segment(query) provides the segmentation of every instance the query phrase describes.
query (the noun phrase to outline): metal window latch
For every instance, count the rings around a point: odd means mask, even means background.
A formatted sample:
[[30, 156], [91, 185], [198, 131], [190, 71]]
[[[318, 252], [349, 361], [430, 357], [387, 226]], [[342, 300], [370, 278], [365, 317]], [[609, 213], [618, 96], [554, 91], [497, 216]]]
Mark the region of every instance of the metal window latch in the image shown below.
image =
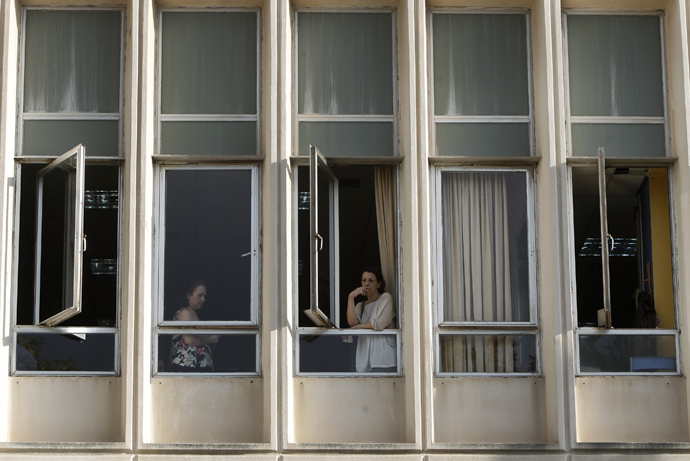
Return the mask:
[[252, 254], [252, 251], [245, 253], [241, 255], [240, 256], [240, 257], [244, 257], [249, 256]]
[[320, 244], [319, 245], [319, 249], [316, 251], [321, 251], [323, 248], [323, 238], [317, 233], [315, 237], [315, 238], [319, 240]]
[[607, 239], [610, 239], [611, 241], [611, 250], [609, 251], [613, 251], [613, 250], [615, 246], [615, 240], [611, 234], [609, 233], [607, 233]]
[[85, 252], [87, 248], [87, 235], [85, 234], [83, 234], [82, 241], [82, 247], [84, 248], [81, 250]]

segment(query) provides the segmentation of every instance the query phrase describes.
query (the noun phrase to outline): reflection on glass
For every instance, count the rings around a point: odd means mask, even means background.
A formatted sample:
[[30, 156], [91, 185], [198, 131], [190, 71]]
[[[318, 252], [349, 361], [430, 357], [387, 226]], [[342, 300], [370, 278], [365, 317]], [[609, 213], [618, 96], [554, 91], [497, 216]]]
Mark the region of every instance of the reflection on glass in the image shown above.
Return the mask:
[[579, 344], [580, 371], [584, 373], [591, 372], [676, 372], [676, 358], [675, 335], [579, 335]]
[[528, 123], [436, 123], [436, 155], [453, 156], [513, 157], [530, 155], [530, 127]]
[[434, 71], [434, 106], [436, 115], [529, 115], [528, 69], [526, 17], [521, 14], [433, 14]]
[[[397, 349], [396, 335], [379, 334], [369, 335], [355, 334], [356, 330], [343, 330], [343, 335], [317, 335], [301, 334], [299, 340], [299, 371], [303, 373], [346, 373], [365, 372], [356, 368], [358, 342], [366, 341], [369, 347], [388, 348]], [[375, 368], [364, 371], [370, 373], [397, 373], [397, 366]]]
[[90, 333], [80, 334], [47, 334], [19, 333], [17, 337], [16, 366], [17, 371], [89, 372], [100, 371], [115, 371], [115, 335]]
[[[298, 89], [299, 114], [393, 114], [393, 48], [392, 19], [390, 13], [315, 13], [299, 12], [298, 17]], [[322, 150], [325, 156], [332, 155]]]
[[528, 322], [530, 318], [529, 275], [529, 260], [526, 172], [444, 172], [441, 176], [442, 249], [443, 281], [443, 313], [445, 321], [478, 322]]
[[[197, 329], [173, 334], [158, 334], [158, 372], [185, 373], [257, 373], [257, 347], [256, 334], [226, 334], [217, 332], [200, 334], [202, 330]], [[212, 345], [201, 346], [195, 349], [180, 350], [180, 339], [184, 336], [200, 336], [204, 337], [217, 336], [217, 341]]]
[[257, 14], [252, 12], [215, 12], [164, 12], [162, 19], [161, 94], [161, 110], [163, 114], [257, 114]]
[[[120, 104], [120, 31], [121, 11], [39, 11], [26, 11], [26, 31], [24, 89], [24, 112], [65, 112], [118, 113]], [[71, 143], [70, 148], [84, 140]]]
[[537, 373], [536, 344], [536, 336], [532, 334], [526, 335], [473, 335], [449, 334], [440, 336], [440, 373]]
[[663, 116], [663, 80], [660, 17], [653, 15], [625, 16], [620, 15], [569, 15], [567, 19], [570, 98], [571, 114], [575, 116]]
[[249, 321], [251, 312], [252, 279], [251, 274], [252, 250], [252, 172], [248, 169], [204, 169], [182, 170], [171, 169], [166, 172], [164, 275], [164, 320], [172, 320], [175, 313], [188, 304], [186, 289], [189, 282], [195, 279], [205, 280], [208, 296], [203, 313], [203, 320], [230, 321]]

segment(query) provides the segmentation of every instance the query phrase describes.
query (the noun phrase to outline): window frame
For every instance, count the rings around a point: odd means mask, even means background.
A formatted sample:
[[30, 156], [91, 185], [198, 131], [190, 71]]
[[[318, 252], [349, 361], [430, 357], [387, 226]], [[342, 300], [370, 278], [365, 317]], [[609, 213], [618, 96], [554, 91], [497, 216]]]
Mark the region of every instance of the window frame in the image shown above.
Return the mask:
[[[125, 99], [124, 92], [125, 84], [124, 80], [125, 76], [126, 22], [125, 8], [111, 7], [59, 7], [33, 6], [23, 5], [21, 13], [21, 26], [19, 42], [19, 71], [17, 87], [17, 107], [16, 158], [44, 158], [48, 159], [55, 158], [55, 156], [23, 155], [24, 121], [28, 120], [51, 121], [59, 121], [63, 120], [74, 121], [109, 120], [118, 121], [118, 156], [92, 156], [87, 159], [122, 159], [124, 146], [124, 111]], [[120, 38], [119, 113], [70, 112], [58, 112], [24, 113], [24, 84], [26, 56], [26, 17], [28, 11], [60, 11], [71, 12], [116, 11], [120, 12]]]
[[[428, 122], [429, 144], [429, 157], [443, 158], [448, 157], [461, 159], [474, 157], [500, 163], [502, 159], [511, 160], [526, 158], [534, 158], [536, 154], [536, 136], [535, 132], [533, 68], [531, 20], [531, 10], [522, 8], [488, 8], [466, 7], [432, 7], [427, 9], [427, 33], [428, 37], [427, 52], [428, 86]], [[524, 116], [486, 115], [479, 116], [435, 115], [434, 61], [433, 18], [434, 14], [468, 15], [504, 15], [509, 14], [525, 16], [526, 27], [527, 81], [528, 88], [529, 114]], [[459, 156], [437, 153], [436, 148], [436, 123], [456, 123], [461, 124], [484, 123], [528, 123], [529, 156], [498, 157], [484, 156]]]
[[[399, 93], [398, 76], [399, 72], [398, 59], [397, 8], [367, 8], [299, 7], [292, 10], [292, 56], [293, 72], [292, 97], [294, 101], [292, 111], [292, 127], [293, 131], [292, 144], [292, 155], [300, 158], [299, 145], [299, 130], [300, 122], [364, 122], [368, 123], [391, 122], [393, 127], [392, 152], [391, 158], [400, 157], [399, 106]], [[392, 101], [393, 105], [391, 114], [300, 114], [298, 105], [299, 89], [299, 13], [319, 13], [348, 14], [387, 13], [391, 15], [392, 27]], [[346, 157], [350, 159], [356, 159], [359, 157]], [[328, 159], [332, 158], [326, 153]], [[374, 159], [377, 157], [365, 157]], [[302, 158], [308, 155], [301, 155]]]
[[[261, 236], [261, 167], [257, 164], [233, 163], [222, 163], [214, 164], [201, 162], [196, 164], [156, 163], [154, 175], [157, 181], [154, 211], [155, 215], [154, 228], [155, 240], [153, 246], [153, 261], [154, 265], [153, 276], [154, 281], [152, 319], [152, 377], [229, 376], [261, 376], [261, 274], [261, 257], [262, 253]], [[246, 321], [231, 320], [227, 321], [183, 321], [165, 320], [164, 315], [163, 288], [164, 284], [165, 226], [166, 180], [165, 176], [167, 171], [195, 171], [250, 171], [251, 175], [251, 255], [251, 275], [250, 320]], [[180, 333], [201, 333], [208, 334], [235, 335], [256, 335], [256, 368], [254, 372], [231, 372], [187, 373], [158, 371], [159, 352], [158, 347], [158, 337], [163, 334]]]
[[[680, 339], [678, 295], [678, 273], [677, 234], [674, 230], [677, 222], [675, 215], [673, 177], [671, 173], [675, 163], [675, 158], [661, 158], [649, 159], [623, 158], [593, 158], [569, 157], [567, 164], [567, 196], [568, 204], [567, 223], [568, 227], [567, 231], [569, 240], [566, 250], [568, 252], [571, 290], [570, 295], [571, 316], [574, 333], [574, 345], [575, 359], [574, 368], [575, 376], [647, 376], [651, 375], [668, 376], [683, 376], [682, 369]], [[673, 275], [674, 329], [663, 329], [659, 328], [649, 329], [593, 327], [580, 327], [578, 323], [578, 315], [575, 246], [573, 174], [573, 169], [581, 165], [597, 166], [599, 169], [601, 163], [604, 167], [627, 166], [632, 165], [653, 168], [666, 168], [668, 172], [669, 203], [671, 258]], [[630, 372], [618, 372], [606, 371], [594, 372], [581, 370], [580, 341], [580, 336], [675, 336], [675, 348], [676, 372], [652, 372], [648, 371]], [[604, 291], [610, 284], [610, 276], [602, 272]], [[608, 321], [611, 317], [609, 310]]]
[[[124, 149], [125, 61], [127, 18], [126, 7], [40, 6], [22, 5], [21, 10], [18, 51], [17, 111], [16, 150], [14, 156], [14, 197], [12, 250], [11, 307], [12, 342], [10, 348], [10, 376], [120, 376], [122, 367], [120, 349], [121, 339], [121, 328], [122, 298], [120, 288], [115, 292], [116, 325], [112, 327], [94, 326], [83, 327], [69, 326], [26, 326], [17, 324], [18, 313], [17, 296], [19, 279], [18, 270], [20, 257], [19, 253], [21, 201], [21, 173], [22, 165], [36, 163], [47, 164], [56, 159], [59, 155], [22, 155], [24, 120], [118, 120], [118, 156], [85, 156], [85, 169], [91, 165], [118, 165], [118, 203], [123, 204], [124, 186]], [[119, 77], [119, 110], [118, 114], [108, 113], [42, 113], [32, 116], [24, 113], [24, 85], [26, 52], [26, 18], [29, 11], [53, 11], [76, 12], [106, 11], [119, 12], [120, 16], [119, 40], [120, 44]], [[114, 343], [114, 362], [112, 371], [37, 371], [17, 370], [17, 335], [26, 333], [79, 335], [90, 334], [112, 334]], [[116, 259], [116, 286], [121, 288], [123, 263], [121, 254], [122, 242], [123, 215], [122, 206], [118, 206], [118, 226], [119, 236], [117, 240], [118, 252]], [[34, 254], [29, 258], [36, 259]]]
[[[582, 158], [573, 155], [572, 124], [582, 124], [599, 125], [601, 124], [664, 125], [665, 153], [664, 157], [628, 157], [632, 159], [649, 158], [667, 158], [672, 156], [672, 149], [669, 122], [668, 85], [665, 36], [665, 12], [659, 11], [620, 10], [613, 11], [586, 8], [582, 9], [563, 9], [562, 14], [562, 40], [563, 50], [562, 55], [564, 70], [563, 74], [566, 134], [566, 158]], [[662, 93], [664, 113], [663, 117], [645, 116], [571, 116], [570, 91], [570, 69], [568, 23], [569, 15], [600, 16], [655, 16], [659, 17], [660, 31], [662, 86]]]
[[[189, 154], [185, 155], [175, 154], [166, 154], [162, 152], [162, 123], [168, 121], [197, 122], [201, 121], [220, 122], [244, 122], [251, 121], [256, 123], [256, 151], [254, 155], [259, 156], [262, 151], [261, 135], [262, 131], [261, 120], [262, 97], [261, 90], [262, 64], [261, 59], [262, 37], [262, 13], [261, 8], [227, 8], [223, 7], [205, 8], [185, 8], [159, 5], [155, 14], [157, 34], [155, 67], [156, 77], [155, 103], [156, 113], [156, 120], [154, 132], [154, 156], [158, 158], [168, 157], [177, 158], [193, 157], [197, 159], [204, 156]], [[162, 59], [162, 49], [163, 43], [162, 34], [163, 14], [169, 12], [192, 13], [255, 13], [257, 17], [256, 58], [257, 62], [256, 77], [256, 114], [162, 114], [162, 76], [163, 72]], [[217, 159], [242, 157], [230, 154], [222, 156], [218, 155], [212, 156]]]
[[[432, 312], [435, 355], [434, 373], [436, 377], [517, 377], [521, 376], [534, 377], [541, 376], [541, 329], [539, 319], [538, 272], [536, 218], [536, 174], [535, 167], [528, 166], [490, 165], [476, 167], [467, 165], [456, 164], [431, 167], [430, 186], [432, 193], [431, 219], [432, 225], [432, 255], [435, 255], [432, 264], [432, 274], [434, 288], [432, 298], [433, 305]], [[442, 220], [442, 175], [447, 172], [492, 173], [524, 173], [527, 213], [526, 218], [529, 261], [529, 284], [528, 289], [530, 302], [529, 321], [524, 322], [446, 321], [443, 314], [443, 272], [442, 235], [443, 231]], [[535, 335], [536, 370], [532, 373], [441, 372], [441, 356], [440, 339], [441, 335]]]

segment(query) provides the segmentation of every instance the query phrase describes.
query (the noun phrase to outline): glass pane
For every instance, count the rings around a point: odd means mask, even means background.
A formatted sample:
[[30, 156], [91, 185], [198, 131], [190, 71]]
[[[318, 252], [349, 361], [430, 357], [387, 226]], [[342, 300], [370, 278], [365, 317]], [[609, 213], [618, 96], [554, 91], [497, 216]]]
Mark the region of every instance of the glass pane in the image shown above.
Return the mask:
[[191, 334], [158, 334], [158, 372], [189, 373], [257, 373], [257, 337], [253, 334], [198, 334], [200, 330], [190, 331]]
[[393, 122], [299, 122], [299, 155], [308, 155], [310, 145], [315, 145], [326, 158], [334, 157], [387, 156], [394, 156]]
[[161, 154], [174, 155], [257, 155], [257, 143], [256, 122], [162, 122], [161, 127]]
[[436, 123], [436, 155], [453, 156], [451, 155], [468, 156], [505, 157], [530, 156], [530, 132], [528, 123]]
[[24, 89], [24, 112], [87, 112], [118, 113], [120, 105], [120, 81], [121, 11], [26, 11], [26, 31]]
[[344, 335], [300, 335], [299, 344], [299, 371], [303, 373], [356, 373], [397, 373], [397, 355], [396, 336], [380, 334], [368, 335], [357, 335], [354, 330], [344, 330]]
[[599, 147], [605, 147], [606, 158], [618, 157], [662, 157], [666, 155], [665, 138], [666, 140], [664, 124], [572, 124], [572, 156], [583, 156], [596, 157]]
[[76, 145], [81, 144], [85, 145], [87, 157], [101, 156], [114, 157], [119, 156], [119, 121], [111, 120], [106, 121], [40, 120], [26, 120], [24, 124], [22, 155], [58, 156], [67, 151]]
[[90, 333], [78, 334], [43, 334], [21, 333], [17, 335], [16, 367], [17, 371], [89, 372], [97, 371], [110, 372], [115, 371], [115, 335]]
[[[85, 193], [84, 232], [87, 236], [88, 243], [83, 258], [82, 293], [82, 313], [61, 323], [62, 326], [116, 326], [117, 318], [117, 263], [119, 235], [118, 222], [118, 202], [116, 197], [119, 187], [119, 167], [115, 165], [101, 166], [87, 164], [85, 176]], [[45, 164], [26, 164], [21, 166], [21, 194], [19, 236], [19, 264], [17, 278], [17, 325], [34, 325], [34, 288], [36, 217], [36, 174]], [[61, 234], [61, 210], [51, 209], [48, 215], [43, 216], [52, 220], [48, 239], [52, 239], [54, 234]], [[58, 275], [62, 269], [56, 261], [47, 264], [54, 268], [47, 282], [59, 280]], [[90, 205], [87, 197], [98, 195], [103, 196], [107, 192], [110, 198], [98, 200], [100, 205], [96, 204], [95, 198]], [[42, 295], [43, 302], [47, 300], [48, 292]], [[48, 197], [49, 201], [57, 200], [57, 197]], [[57, 191], [55, 195], [64, 195]]]
[[454, 334], [452, 335], [440, 335], [440, 373], [537, 373], [536, 335], [464, 335]]
[[[252, 217], [252, 172], [248, 170], [170, 170], [166, 171], [164, 294], [164, 320], [174, 320], [178, 312], [184, 308], [193, 310], [198, 320], [235, 321], [249, 321], [251, 317], [252, 273]], [[206, 289], [207, 299], [200, 306], [190, 305], [190, 296], [200, 284]]]
[[434, 89], [435, 115], [529, 115], [528, 69], [526, 17], [521, 14], [433, 14]]
[[526, 173], [490, 173], [448, 172], [441, 175], [442, 244], [440, 249], [443, 267], [443, 321], [482, 322], [530, 322], [528, 218], [527, 207]]
[[567, 19], [570, 98], [571, 114], [577, 116], [664, 116], [663, 97], [663, 79], [661, 47], [660, 17], [651, 15], [635, 16], [603, 15], [569, 15]]
[[580, 361], [580, 372], [676, 372], [676, 360], [675, 335], [579, 335]]
[[[606, 170], [608, 215], [610, 286], [612, 321], [615, 328], [675, 328], [669, 194], [667, 170], [663, 168], [612, 168]], [[591, 169], [573, 168], [573, 187], [578, 315], [578, 326], [597, 326], [597, 310], [603, 308], [603, 290], [599, 217], [599, 201], [596, 172]]]
[[298, 89], [299, 114], [393, 114], [393, 52], [392, 15], [388, 13], [311, 13], [299, 12], [298, 17]]
[[161, 110], [162, 114], [257, 114], [257, 13], [248, 12], [164, 12], [162, 17]]

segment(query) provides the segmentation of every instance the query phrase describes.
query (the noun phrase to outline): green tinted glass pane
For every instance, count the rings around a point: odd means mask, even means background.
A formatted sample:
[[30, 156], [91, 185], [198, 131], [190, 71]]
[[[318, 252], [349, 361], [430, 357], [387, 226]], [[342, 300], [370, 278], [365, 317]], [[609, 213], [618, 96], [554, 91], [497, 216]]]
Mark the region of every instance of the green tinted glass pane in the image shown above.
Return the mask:
[[529, 124], [525, 123], [436, 123], [436, 155], [450, 156], [454, 155], [461, 156], [512, 157], [530, 156], [530, 145]]
[[665, 140], [665, 128], [663, 124], [572, 124], [572, 156], [580, 156], [597, 157], [598, 147], [604, 147], [606, 157], [662, 157], [666, 155]]
[[660, 16], [569, 15], [567, 20], [570, 98], [571, 114], [577, 116], [663, 116], [663, 82]]
[[315, 145], [325, 157], [330, 157], [390, 156], [394, 155], [393, 144], [393, 122], [300, 122], [299, 127], [299, 150], [298, 155], [308, 155], [310, 145]]
[[120, 85], [121, 12], [117, 11], [28, 11], [26, 15], [26, 31], [24, 89], [24, 112], [90, 112], [119, 113]]
[[256, 122], [203, 122], [185, 121], [183, 122], [163, 122], [161, 137], [161, 154], [168, 155], [178, 154], [189, 155], [257, 155]]
[[298, 13], [298, 94], [299, 114], [393, 114], [393, 57], [392, 18], [390, 13]]
[[165, 12], [162, 19], [162, 46], [161, 109], [163, 114], [257, 114], [257, 14], [246, 12]]
[[434, 91], [435, 113], [439, 115], [529, 115], [528, 71], [526, 17], [521, 14], [433, 14]]
[[59, 156], [79, 144], [84, 144], [87, 157], [100, 156], [115, 157], [119, 155], [118, 139], [119, 121], [115, 120], [91, 120], [85, 121], [63, 120], [28, 120], [24, 122], [23, 144], [22, 155]]

